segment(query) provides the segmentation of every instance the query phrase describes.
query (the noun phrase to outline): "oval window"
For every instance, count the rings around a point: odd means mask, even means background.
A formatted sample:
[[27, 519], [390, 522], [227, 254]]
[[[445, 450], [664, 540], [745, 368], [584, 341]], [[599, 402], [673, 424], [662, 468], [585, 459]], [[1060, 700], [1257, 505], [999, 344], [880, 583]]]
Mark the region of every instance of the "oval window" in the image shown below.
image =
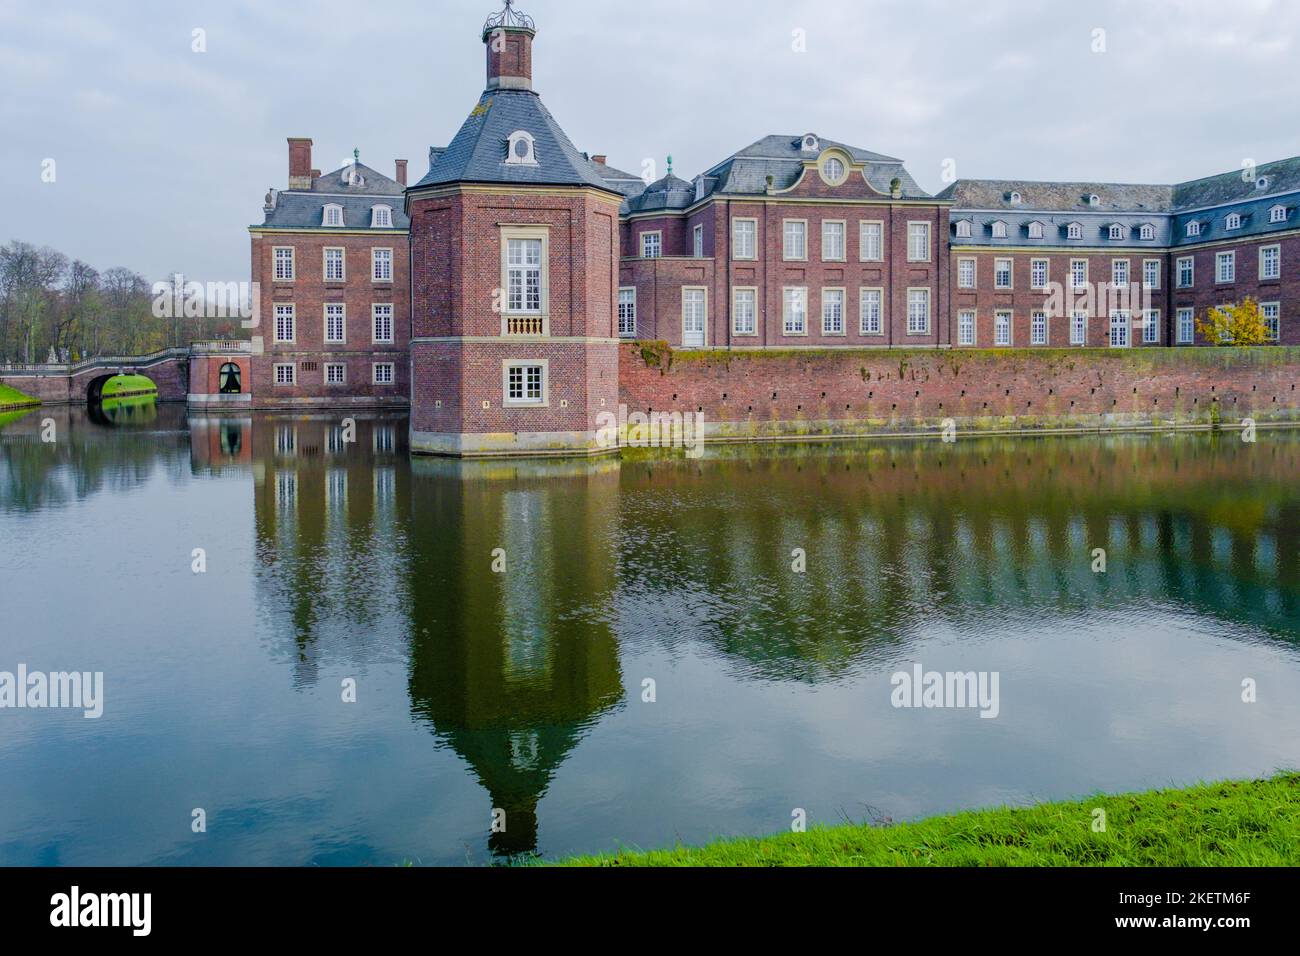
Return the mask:
[[845, 168], [843, 162], [837, 158], [832, 157], [825, 160], [823, 167], [823, 176], [826, 181], [832, 184], [837, 184], [844, 178]]

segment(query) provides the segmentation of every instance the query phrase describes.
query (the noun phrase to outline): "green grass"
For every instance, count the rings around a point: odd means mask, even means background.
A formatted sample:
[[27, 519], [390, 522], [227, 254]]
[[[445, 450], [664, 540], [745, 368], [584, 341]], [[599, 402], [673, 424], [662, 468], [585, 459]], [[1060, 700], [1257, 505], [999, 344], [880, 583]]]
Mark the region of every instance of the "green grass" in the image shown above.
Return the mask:
[[108, 398], [118, 395], [143, 392], [157, 392], [157, 385], [146, 376], [138, 375], [117, 375], [105, 382], [101, 393], [103, 398]]
[[40, 404], [39, 400], [31, 397], [7, 385], [0, 383], [0, 407], [36, 405]]
[[[1100, 795], [1079, 801], [1044, 804], [1025, 808], [1000, 808], [966, 812], [889, 826], [849, 825], [811, 829], [804, 833], [721, 841], [698, 847], [646, 852], [634, 851], [564, 860], [558, 865], [595, 866], [1290, 866], [1300, 865], [1300, 773], [1283, 773], [1269, 779], [1219, 783], [1122, 795]], [[1094, 809], [1105, 810], [1105, 832], [1094, 832]]]

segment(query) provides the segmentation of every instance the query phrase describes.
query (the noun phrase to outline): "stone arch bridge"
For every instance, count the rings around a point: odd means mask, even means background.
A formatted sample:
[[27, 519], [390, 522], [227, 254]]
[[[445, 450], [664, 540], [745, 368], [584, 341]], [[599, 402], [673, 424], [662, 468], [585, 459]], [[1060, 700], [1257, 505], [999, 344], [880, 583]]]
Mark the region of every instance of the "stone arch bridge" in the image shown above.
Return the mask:
[[[157, 384], [159, 401], [184, 401], [195, 398], [190, 389], [192, 363], [202, 363], [209, 359], [217, 361], [237, 361], [243, 366], [247, 383], [247, 362], [250, 350], [248, 342], [204, 342], [182, 347], [175, 347], [140, 356], [103, 356], [71, 364], [0, 364], [0, 381], [46, 404], [82, 403], [97, 401], [104, 383], [114, 375], [137, 374], [146, 376]], [[198, 392], [205, 393], [210, 390], [205, 381], [196, 382]], [[196, 365], [200, 379], [205, 379], [206, 365]]]

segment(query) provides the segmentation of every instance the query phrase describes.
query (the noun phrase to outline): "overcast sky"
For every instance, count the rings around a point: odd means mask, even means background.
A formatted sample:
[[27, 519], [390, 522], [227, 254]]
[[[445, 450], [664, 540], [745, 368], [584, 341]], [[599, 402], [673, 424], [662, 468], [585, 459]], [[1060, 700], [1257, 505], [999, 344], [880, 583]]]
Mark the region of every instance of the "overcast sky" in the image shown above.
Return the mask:
[[[577, 146], [634, 173], [672, 153], [677, 174], [687, 179], [764, 135], [809, 132], [901, 158], [923, 188], [937, 193], [949, 158], [960, 177], [1175, 182], [1300, 153], [1300, 76], [1297, 72], [1298, 0], [795, 0], [664, 0], [618, 3], [583, 0], [519, 0], [539, 25], [534, 54], [535, 87]], [[456, 132], [484, 86], [484, 49], [478, 31], [499, 0], [322, 0], [318, 2], [0, 0], [0, 243], [16, 238], [55, 247], [102, 270], [120, 264], [155, 280], [179, 269], [195, 280], [247, 280], [250, 224], [259, 222], [266, 188], [286, 186], [288, 135], [314, 138], [314, 165], [328, 172], [359, 147], [362, 161], [391, 176], [394, 157], [409, 158], [412, 182], [425, 173], [429, 145], [445, 145]], [[193, 52], [195, 29], [205, 30], [206, 52]], [[41, 180], [48, 159], [54, 159], [54, 183]]]

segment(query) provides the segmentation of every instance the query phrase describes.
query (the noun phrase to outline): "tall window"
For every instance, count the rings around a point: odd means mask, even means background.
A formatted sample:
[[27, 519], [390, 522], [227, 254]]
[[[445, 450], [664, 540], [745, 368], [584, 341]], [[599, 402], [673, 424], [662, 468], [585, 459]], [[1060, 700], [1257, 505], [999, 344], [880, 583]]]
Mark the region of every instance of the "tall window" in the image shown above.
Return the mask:
[[1030, 339], [1031, 345], [1047, 345], [1047, 315], [1045, 311], [1037, 310], [1031, 313], [1031, 335]]
[[276, 304], [275, 309], [275, 341], [280, 342], [294, 342], [296, 337], [295, 332], [295, 307], [291, 304]]
[[845, 333], [844, 318], [844, 308], [845, 292], [841, 289], [822, 289], [822, 334], [827, 335], [841, 335]]
[[1235, 283], [1235, 251], [1216, 253], [1216, 283]]
[[926, 288], [908, 289], [907, 300], [907, 331], [909, 335], [927, 335], [930, 330], [930, 290]]
[[393, 343], [393, 307], [391, 303], [377, 303], [372, 305], [374, 339], [374, 343]]
[[757, 221], [750, 219], [735, 219], [733, 223], [733, 256], [737, 259], [756, 259], [756, 241]]
[[1072, 289], [1077, 291], [1082, 290], [1086, 287], [1088, 279], [1088, 261], [1085, 259], [1072, 259], [1070, 265], [1070, 272]]
[[1130, 313], [1126, 310], [1115, 310], [1110, 313], [1109, 343], [1111, 347], [1127, 347], [1129, 343], [1129, 336], [1131, 321]]
[[971, 310], [964, 310], [958, 313], [958, 344], [962, 346], [975, 346], [975, 312]]
[[862, 221], [860, 225], [860, 261], [883, 261], [883, 223], [878, 221]]
[[1143, 265], [1143, 283], [1146, 288], [1153, 289], [1159, 289], [1161, 284], [1161, 261], [1157, 259], [1145, 259]]
[[860, 335], [878, 335], [883, 334], [883, 290], [878, 288], [865, 288], [860, 290]]
[[841, 261], [845, 259], [845, 223], [841, 221], [823, 221], [822, 226], [822, 258], [826, 261]]
[[234, 363], [225, 363], [219, 368], [219, 393], [224, 394], [239, 394], [242, 390], [242, 374], [239, 366]]
[[749, 288], [735, 289], [733, 293], [733, 333], [739, 335], [751, 335], [756, 333], [756, 290]]
[[994, 346], [1011, 346], [1011, 324], [1012, 316], [1010, 311], [997, 311], [994, 318]]
[[[507, 240], [507, 310], [515, 313], [542, 312], [542, 239], [512, 238]], [[649, 234], [643, 234], [643, 239]]]
[[783, 329], [785, 335], [801, 335], [806, 333], [807, 301], [807, 289], [802, 287], [786, 287], [783, 294]]
[[682, 345], [688, 347], [702, 347], [705, 343], [707, 314], [707, 293], [705, 288], [683, 288], [682, 310], [683, 330]]
[[660, 258], [662, 250], [662, 237], [660, 232], [645, 232], [641, 234], [641, 254], [642, 258]]
[[958, 288], [971, 289], [975, 288], [976, 282], [976, 263], [974, 259], [970, 258], [963, 258], [958, 260]]
[[930, 261], [930, 224], [926, 222], [909, 222], [908, 227], [908, 261]]
[[295, 277], [295, 251], [293, 247], [274, 247], [274, 279], [278, 281], [292, 281]]
[[636, 288], [621, 288], [618, 294], [618, 331], [620, 336], [633, 338], [636, 334]]
[[1130, 265], [1129, 260], [1113, 260], [1112, 265], [1112, 285], [1116, 288], [1128, 288], [1130, 275], [1129, 270]]
[[1280, 341], [1280, 303], [1276, 302], [1261, 303], [1260, 307], [1264, 323], [1267, 330], [1267, 336], [1270, 341]]
[[1012, 286], [1012, 260], [1009, 258], [1000, 258], [995, 260], [995, 265], [994, 269], [995, 277], [995, 287], [999, 289], [1010, 289]]
[[545, 400], [544, 373], [544, 366], [540, 364], [519, 362], [506, 364], [506, 379], [505, 402], [510, 405], [536, 405], [543, 404]]
[[1177, 312], [1177, 344], [1189, 344], [1193, 343], [1194, 319], [1194, 310], [1190, 308], [1179, 308]]
[[1177, 284], [1179, 288], [1191, 288], [1194, 283], [1194, 257], [1188, 256], [1177, 259]]
[[1031, 261], [1031, 288], [1040, 290], [1045, 289], [1048, 283], [1048, 278], [1049, 260], [1043, 259], [1035, 259]]
[[392, 281], [393, 250], [389, 248], [373, 248], [372, 253], [372, 280], [376, 282], [387, 282]]
[[786, 220], [783, 225], [783, 257], [787, 260], [801, 260], [806, 259], [806, 235], [807, 225], [805, 221], [791, 220]]
[[325, 342], [333, 344], [345, 342], [345, 306], [341, 303], [327, 303], [324, 307], [325, 329]]
[[1143, 335], [1143, 342], [1146, 344], [1154, 344], [1159, 342], [1159, 335], [1161, 320], [1161, 315], [1160, 311], [1156, 309], [1146, 310], [1144, 314]]
[[703, 225], [696, 225], [693, 230], [693, 251], [695, 259], [704, 257], [704, 229]]
[[325, 281], [345, 281], [345, 269], [344, 248], [325, 248], [324, 253]]
[[1071, 315], [1070, 338], [1070, 345], [1082, 346], [1086, 344], [1087, 314], [1084, 310], [1074, 310]]
[[1264, 280], [1280, 279], [1280, 246], [1272, 246], [1261, 247], [1259, 255], [1259, 279]]

